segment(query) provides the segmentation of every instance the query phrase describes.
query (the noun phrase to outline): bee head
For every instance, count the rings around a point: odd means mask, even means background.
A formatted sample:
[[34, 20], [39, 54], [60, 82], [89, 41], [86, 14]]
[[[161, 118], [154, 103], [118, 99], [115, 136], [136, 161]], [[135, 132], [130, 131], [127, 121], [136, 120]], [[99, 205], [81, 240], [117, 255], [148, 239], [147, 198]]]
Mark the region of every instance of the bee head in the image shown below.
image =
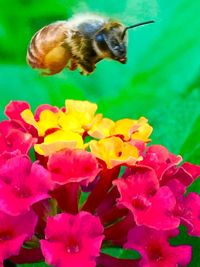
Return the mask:
[[127, 30], [140, 26], [151, 23], [155, 22], [153, 21], [147, 21], [141, 23], [135, 24], [131, 26], [125, 27], [121, 24], [117, 22], [108, 22], [104, 27], [104, 28], [99, 31], [95, 34], [94, 39], [93, 45], [94, 49], [99, 56], [103, 58], [110, 58], [118, 61], [124, 64], [126, 63], [127, 44], [127, 40], [126, 33], [127, 35]]
[[110, 58], [118, 61], [124, 64], [126, 63], [127, 42], [126, 37], [126, 33], [123, 37], [123, 33], [125, 29], [121, 24], [116, 23], [112, 23], [110, 22], [109, 24], [98, 32], [96, 34], [94, 38], [94, 42], [93, 45], [96, 52], [100, 57], [106, 58]]

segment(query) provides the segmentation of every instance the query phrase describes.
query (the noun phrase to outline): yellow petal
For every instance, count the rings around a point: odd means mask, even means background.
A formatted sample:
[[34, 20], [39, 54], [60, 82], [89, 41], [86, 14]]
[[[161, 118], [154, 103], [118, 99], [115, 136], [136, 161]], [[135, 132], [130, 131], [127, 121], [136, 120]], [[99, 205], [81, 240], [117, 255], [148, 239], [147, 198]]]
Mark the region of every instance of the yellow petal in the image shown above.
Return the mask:
[[32, 112], [30, 111], [32, 110], [26, 109], [28, 110], [24, 110], [21, 114], [22, 117], [25, 122], [31, 125], [35, 128], [37, 129], [39, 137], [40, 136], [44, 136], [46, 131], [49, 129], [56, 128], [58, 127], [58, 114], [53, 112], [49, 110], [43, 110], [40, 114], [39, 120], [37, 121], [36, 121]]
[[138, 121], [137, 120], [127, 119], [122, 119], [115, 122], [115, 126], [113, 128], [111, 132], [111, 135], [116, 135], [123, 136], [123, 139], [127, 141], [130, 140], [131, 136], [132, 133], [136, 131], [139, 127]]
[[36, 144], [34, 147], [36, 152], [41, 155], [48, 156], [56, 152], [66, 148], [75, 149], [75, 148], [84, 149], [84, 146], [82, 137], [78, 133], [70, 132], [66, 132], [62, 130], [59, 130], [55, 132], [51, 134], [50, 134], [44, 138], [44, 142], [41, 144]]
[[27, 109], [25, 110], [20, 114], [22, 118], [26, 123], [31, 125], [35, 127], [37, 130], [37, 123], [35, 119], [33, 114], [30, 109]]
[[88, 132], [89, 135], [95, 138], [101, 139], [107, 137], [111, 135], [111, 131], [113, 128], [115, 124], [111, 119], [106, 118], [102, 118], [102, 119], [93, 124], [89, 131]]
[[38, 123], [38, 134], [41, 136], [45, 135], [45, 133], [48, 129], [57, 128], [58, 128], [58, 113], [55, 113], [49, 110], [43, 110], [40, 114], [40, 115]]
[[92, 153], [93, 154], [98, 158], [104, 161], [109, 169], [121, 164], [125, 164], [132, 165], [136, 163], [136, 161], [143, 159], [139, 156], [139, 154], [138, 149], [134, 146], [129, 143], [125, 142], [123, 142], [120, 138], [116, 137], [111, 137], [109, 138], [105, 138], [98, 141], [94, 140], [92, 140], [89, 144], [90, 149]]
[[81, 124], [77, 117], [73, 116], [73, 114], [68, 114], [61, 112], [59, 114], [59, 118], [58, 123], [61, 128], [65, 131], [71, 131], [79, 133], [83, 133], [84, 131], [84, 129], [83, 129]]
[[142, 117], [139, 121], [140, 125], [137, 131], [132, 134], [131, 137], [132, 140], [140, 140], [146, 142], [148, 142], [152, 139], [149, 139], [150, 136], [153, 130], [153, 128], [148, 124], [146, 119]]
[[73, 114], [74, 117], [76, 117], [82, 126], [83, 128], [87, 130], [87, 125], [91, 123], [94, 117], [95, 113], [97, 109], [97, 105], [88, 101], [67, 100], [66, 100], [65, 102], [66, 108], [66, 114]]

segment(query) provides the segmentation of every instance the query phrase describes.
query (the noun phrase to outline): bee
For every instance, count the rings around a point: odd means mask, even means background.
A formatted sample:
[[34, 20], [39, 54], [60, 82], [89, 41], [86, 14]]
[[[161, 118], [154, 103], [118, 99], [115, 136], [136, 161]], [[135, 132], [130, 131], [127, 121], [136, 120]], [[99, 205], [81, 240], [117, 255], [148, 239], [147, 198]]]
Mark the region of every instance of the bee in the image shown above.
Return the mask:
[[33, 37], [30, 42], [27, 52], [27, 61], [30, 66], [41, 70], [43, 75], [52, 75], [61, 72], [65, 67], [72, 71], [76, 70], [79, 66], [82, 74], [89, 75], [95, 70], [96, 64], [103, 59], [108, 58], [119, 62], [125, 65], [127, 58], [126, 56], [127, 52], [127, 30], [136, 27], [155, 22], [151, 20], [126, 27], [118, 21], [95, 14], [83, 14], [71, 18], [71, 19], [64, 21], [59, 21], [46, 26], [39, 30]]

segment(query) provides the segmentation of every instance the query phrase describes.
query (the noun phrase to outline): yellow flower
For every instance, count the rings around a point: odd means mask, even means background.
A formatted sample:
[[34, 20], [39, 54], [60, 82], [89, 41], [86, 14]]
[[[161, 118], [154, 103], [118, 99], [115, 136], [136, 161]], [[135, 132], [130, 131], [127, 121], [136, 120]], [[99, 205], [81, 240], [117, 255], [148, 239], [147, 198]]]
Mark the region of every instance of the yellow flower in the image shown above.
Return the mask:
[[142, 140], [145, 142], [149, 141], [148, 137], [149, 137], [152, 131], [152, 127], [148, 124], [148, 120], [146, 118], [142, 117], [138, 120], [126, 119], [122, 119], [115, 122], [115, 126], [113, 128], [111, 132], [111, 135], [120, 136], [122, 136], [125, 141], [128, 141], [132, 139]]
[[84, 130], [88, 130], [95, 116], [95, 113], [97, 109], [97, 105], [88, 101], [67, 100], [66, 100], [65, 102], [66, 110], [66, 114], [72, 115], [77, 119]]
[[59, 114], [57, 113], [55, 113], [49, 110], [43, 110], [40, 114], [39, 120], [37, 121], [36, 121], [32, 112], [28, 108], [21, 113], [21, 116], [25, 122], [31, 125], [37, 129], [39, 137], [40, 136], [44, 136], [46, 131], [49, 129], [56, 128], [58, 128], [58, 118]]
[[[95, 138], [101, 139], [107, 137], [111, 135], [111, 131], [115, 124], [111, 119], [106, 118], [102, 118], [102, 115], [101, 118], [94, 123], [93, 124], [88, 132], [89, 135]], [[98, 114], [99, 116], [99, 118], [101, 114]]]
[[76, 132], [82, 134], [84, 132], [84, 128], [83, 130], [80, 120], [72, 114], [67, 114], [63, 112], [60, 112], [59, 115], [58, 123], [61, 129], [63, 129], [65, 131], [71, 131]]
[[148, 142], [152, 140], [148, 138], [151, 134], [153, 130], [153, 128], [148, 124], [148, 120], [146, 118], [142, 117], [138, 120], [139, 127], [136, 132], [135, 132], [131, 135], [131, 139], [134, 140], [140, 140], [146, 142]]
[[128, 165], [134, 165], [138, 160], [142, 160], [143, 159], [139, 155], [138, 149], [134, 146], [127, 142], [123, 142], [119, 137], [112, 137], [108, 138], [105, 138], [98, 141], [94, 140], [90, 141], [89, 146], [92, 153], [93, 154], [98, 158], [104, 161], [109, 169], [110, 169], [118, 165], [124, 164], [124, 163]]
[[137, 120], [127, 119], [122, 119], [117, 121], [116, 121], [114, 126], [111, 132], [111, 135], [114, 135], [123, 136], [123, 139], [127, 141], [130, 140], [131, 136], [132, 133], [136, 131], [139, 127], [140, 126], [136, 123], [138, 122]]
[[84, 149], [84, 146], [82, 136], [77, 133], [71, 132], [66, 132], [62, 130], [58, 130], [53, 133], [48, 135], [44, 138], [44, 142], [40, 144], [36, 144], [34, 147], [35, 151], [39, 154], [41, 155], [48, 156], [56, 152], [66, 148], [75, 149], [75, 148]]

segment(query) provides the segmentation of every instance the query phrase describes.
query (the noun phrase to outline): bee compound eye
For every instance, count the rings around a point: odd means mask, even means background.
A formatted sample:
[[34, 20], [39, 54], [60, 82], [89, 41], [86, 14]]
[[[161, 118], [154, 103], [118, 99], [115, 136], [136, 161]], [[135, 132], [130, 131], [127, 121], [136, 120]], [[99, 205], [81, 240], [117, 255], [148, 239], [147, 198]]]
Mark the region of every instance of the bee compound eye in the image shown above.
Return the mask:
[[109, 50], [108, 49], [107, 43], [105, 39], [105, 35], [103, 33], [99, 33], [101, 34], [97, 34], [95, 37], [95, 40], [98, 48], [103, 51]]
[[103, 34], [98, 34], [97, 36], [96, 34], [95, 40], [100, 43], [105, 42], [105, 39]]

